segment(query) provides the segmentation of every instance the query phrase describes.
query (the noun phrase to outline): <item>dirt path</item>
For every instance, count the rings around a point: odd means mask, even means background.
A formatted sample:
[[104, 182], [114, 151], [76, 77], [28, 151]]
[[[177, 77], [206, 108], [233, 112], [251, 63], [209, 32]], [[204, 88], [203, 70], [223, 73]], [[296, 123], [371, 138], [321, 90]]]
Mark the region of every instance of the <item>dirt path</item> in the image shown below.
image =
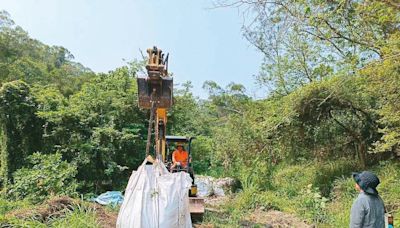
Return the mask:
[[107, 211], [100, 206], [101, 205], [96, 205], [96, 216], [98, 220], [99, 225], [103, 228], [115, 228], [117, 221], [118, 214], [117, 212], [113, 212]]
[[[250, 227], [284, 228], [294, 228], [292, 227], [301, 228], [311, 228], [315, 226], [310, 225], [300, 219], [294, 215], [287, 213], [279, 211], [273, 210], [264, 210], [258, 209], [247, 215], [238, 225], [239, 227], [252, 228]], [[220, 214], [221, 217], [228, 216], [222, 212], [219, 207], [231, 199], [228, 197], [214, 197], [206, 199], [206, 210], [213, 213]], [[211, 228], [218, 227], [211, 224], [206, 224], [195, 224], [194, 227], [197, 228]]]
[[[253, 212], [242, 221], [238, 225], [237, 223], [238, 227], [249, 228], [257, 227], [261, 228], [294, 228], [292, 227], [299, 228], [311, 228], [316, 227], [308, 224], [295, 216], [290, 214], [278, 211], [272, 211], [274, 210], [268, 211], [257, 210]], [[214, 228], [219, 227], [212, 224], [195, 224], [194, 227], [197, 228]]]
[[[255, 223], [256, 224], [260, 224], [264, 225], [262, 227], [287, 228], [291, 227], [302, 228], [310, 228], [315, 226], [309, 225], [295, 216], [291, 214], [286, 213], [279, 211], [269, 210], [271, 211], [256, 210], [249, 216], [247, 220], [242, 223], [243, 227], [253, 227]], [[247, 222], [248, 224], [245, 223]]]

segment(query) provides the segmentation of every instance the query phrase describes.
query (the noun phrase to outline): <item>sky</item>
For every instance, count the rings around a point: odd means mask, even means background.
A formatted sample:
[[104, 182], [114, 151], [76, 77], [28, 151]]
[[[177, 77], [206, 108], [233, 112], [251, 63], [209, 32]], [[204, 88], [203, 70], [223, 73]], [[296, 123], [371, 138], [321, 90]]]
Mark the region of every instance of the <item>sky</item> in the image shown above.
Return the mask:
[[189, 80], [194, 86], [193, 91], [195, 95], [203, 98], [207, 97], [207, 92], [201, 88], [205, 80], [213, 80], [223, 87], [232, 82], [243, 84], [247, 89], [247, 94], [256, 97], [263, 97], [265, 92], [256, 85], [255, 78], [259, 70], [262, 60], [262, 56], [243, 36], [242, 32], [243, 18], [236, 8], [213, 8], [212, 0], [40, 0], [0, 0], [0, 9], [8, 11], [13, 20], [34, 38], [39, 40], [46, 44], [62, 46], [68, 49], [74, 56], [76, 61], [96, 72], [107, 72], [123, 65], [128, 61], [142, 58], [140, 52], [156, 45], [164, 51], [169, 53], [169, 71], [174, 74], [174, 84], [178, 85]]

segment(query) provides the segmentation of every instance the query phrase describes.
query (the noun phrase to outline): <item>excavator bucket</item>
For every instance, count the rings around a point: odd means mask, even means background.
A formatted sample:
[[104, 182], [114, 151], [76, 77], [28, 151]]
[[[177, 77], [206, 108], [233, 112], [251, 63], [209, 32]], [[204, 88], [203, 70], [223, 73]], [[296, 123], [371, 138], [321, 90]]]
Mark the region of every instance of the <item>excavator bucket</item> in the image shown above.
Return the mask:
[[189, 207], [191, 218], [193, 222], [200, 222], [202, 221], [205, 210], [204, 203], [204, 198], [196, 197], [189, 197]]
[[[148, 78], [138, 77], [137, 80], [138, 88], [139, 108], [150, 109], [151, 107], [151, 100], [155, 101], [155, 106], [158, 108], [171, 108], [173, 101], [173, 97], [172, 93], [173, 89], [173, 82], [172, 78], [168, 77], [163, 77], [158, 80], [152, 80]], [[153, 90], [154, 93], [152, 97]]]
[[173, 79], [168, 74], [168, 53], [165, 59], [161, 49], [154, 47], [151, 49], [147, 49], [148, 57], [148, 61], [146, 65], [147, 77], [138, 77], [137, 79], [138, 89], [139, 107], [146, 109], [151, 109], [152, 101], [154, 102], [156, 108], [164, 108], [168, 109], [172, 106], [173, 90]]

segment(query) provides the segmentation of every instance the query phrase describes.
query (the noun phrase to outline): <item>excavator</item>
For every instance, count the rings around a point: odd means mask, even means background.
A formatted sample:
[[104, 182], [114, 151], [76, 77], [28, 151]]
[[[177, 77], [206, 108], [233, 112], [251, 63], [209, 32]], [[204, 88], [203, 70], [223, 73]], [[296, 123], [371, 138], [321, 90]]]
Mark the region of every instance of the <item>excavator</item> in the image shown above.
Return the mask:
[[137, 77], [138, 93], [138, 102], [139, 108], [150, 110], [150, 115], [146, 147], [146, 157], [150, 156], [150, 149], [152, 146], [151, 136], [154, 130], [155, 145], [154, 148], [156, 158], [164, 163], [169, 168], [171, 164], [171, 158], [170, 147], [177, 143], [186, 147], [189, 154], [188, 169], [181, 169], [177, 171], [188, 172], [193, 180], [192, 185], [189, 191], [189, 209], [193, 221], [201, 221], [204, 213], [204, 199], [197, 196], [197, 186], [194, 182], [194, 173], [192, 165], [191, 152], [191, 143], [194, 137], [176, 136], [167, 136], [166, 133], [167, 117], [168, 109], [172, 107], [173, 103], [173, 79], [168, 72], [168, 60], [169, 54], [164, 54], [161, 49], [155, 47], [147, 49], [148, 58], [146, 66], [147, 76]]

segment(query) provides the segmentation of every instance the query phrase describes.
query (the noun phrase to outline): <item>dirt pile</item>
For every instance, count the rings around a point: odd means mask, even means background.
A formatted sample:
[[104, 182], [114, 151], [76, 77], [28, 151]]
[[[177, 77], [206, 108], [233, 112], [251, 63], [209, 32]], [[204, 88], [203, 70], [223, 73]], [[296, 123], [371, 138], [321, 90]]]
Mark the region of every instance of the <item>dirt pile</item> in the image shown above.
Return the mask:
[[68, 212], [73, 210], [74, 205], [77, 205], [77, 201], [71, 198], [67, 197], [61, 197], [59, 198], [55, 198], [47, 201], [42, 204], [37, 206], [33, 208], [16, 210], [6, 215], [10, 217], [14, 217], [20, 219], [29, 219], [39, 221], [45, 223], [51, 219], [58, 218], [64, 216]]
[[102, 228], [115, 228], [118, 216], [118, 212], [110, 212], [105, 210], [102, 206], [98, 205], [96, 205], [95, 208], [96, 212], [96, 216], [98, 220], [99, 224]]
[[44, 203], [33, 208], [16, 210], [8, 214], [7, 213], [7, 217], [12, 217], [20, 219], [28, 220], [35, 220], [45, 224], [47, 224], [55, 219], [65, 217], [67, 213], [74, 211], [77, 207], [83, 210], [93, 211], [96, 215], [99, 225], [104, 228], [114, 228], [116, 223], [118, 214], [115, 212], [108, 211], [104, 208], [98, 204], [85, 202], [67, 197], [59, 197], [44, 202]]

